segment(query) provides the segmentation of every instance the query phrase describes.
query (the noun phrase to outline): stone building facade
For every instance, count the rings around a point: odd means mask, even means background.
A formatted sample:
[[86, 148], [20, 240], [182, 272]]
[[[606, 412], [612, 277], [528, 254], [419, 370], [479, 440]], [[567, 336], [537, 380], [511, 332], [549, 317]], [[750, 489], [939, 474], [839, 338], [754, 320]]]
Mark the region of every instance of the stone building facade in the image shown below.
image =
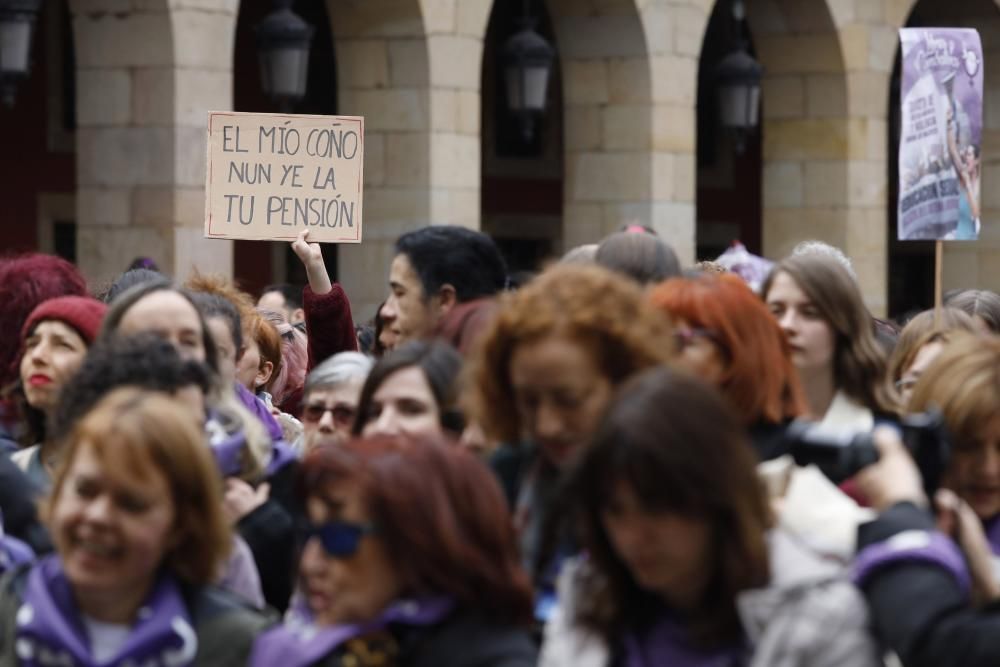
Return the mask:
[[[232, 271], [231, 244], [202, 238], [206, 110], [232, 108], [234, 34], [241, 0], [70, 0], [76, 84], [75, 189], [61, 205], [74, 207], [78, 261], [91, 280], [104, 280], [132, 256], [147, 255], [181, 277], [193, 269]], [[820, 238], [841, 247], [853, 258], [867, 302], [877, 314], [887, 310], [890, 89], [900, 27], [907, 24], [917, 0], [745, 0], [756, 54], [764, 68], [761, 165], [761, 238], [764, 253], [778, 257], [804, 238]], [[699, 59], [715, 0], [545, 0], [558, 47], [562, 89], [562, 219], [557, 251], [594, 240], [628, 222], [650, 225], [673, 244], [684, 261], [694, 261], [697, 224], [696, 109]], [[365, 318], [383, 297], [393, 239], [403, 231], [430, 223], [481, 224], [481, 94], [485, 36], [494, 0], [325, 0], [336, 52], [338, 112], [366, 116], [365, 243], [339, 249], [339, 276]], [[1000, 287], [1000, 170], [994, 169], [1000, 149], [1000, 33], [1000, 0], [919, 0], [927, 16], [939, 17], [942, 25], [976, 26], [983, 37], [987, 93], [983, 153], [983, 235], [978, 242], [946, 244], [944, 286]], [[37, 245], [44, 250], [46, 233], [39, 230]]]

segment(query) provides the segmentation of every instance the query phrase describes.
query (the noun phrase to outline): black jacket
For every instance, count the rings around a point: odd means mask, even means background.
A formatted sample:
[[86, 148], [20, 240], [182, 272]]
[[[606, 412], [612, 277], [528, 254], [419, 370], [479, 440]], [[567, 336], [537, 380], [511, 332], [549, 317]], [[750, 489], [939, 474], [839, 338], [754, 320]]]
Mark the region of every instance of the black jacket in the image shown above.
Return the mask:
[[[398, 655], [392, 664], [402, 667], [535, 667], [537, 660], [537, 649], [529, 630], [495, 623], [480, 613], [458, 610], [439, 623], [429, 627], [392, 627], [392, 634], [398, 646]], [[317, 667], [343, 667], [350, 664], [358, 664], [356, 658], [346, 656], [342, 650], [338, 650], [317, 663]]]
[[[901, 561], [877, 570], [866, 580], [863, 589], [869, 602], [877, 634], [896, 652], [906, 667], [995, 667], [1000, 664], [1000, 605], [994, 604], [978, 610], [972, 607], [968, 596], [960, 587], [954, 575], [939, 565], [916, 561]], [[909, 503], [901, 503], [886, 511], [875, 521], [861, 527], [859, 534], [859, 548], [885, 540], [898, 533], [909, 530], [934, 530], [934, 521], [928, 513]]]
[[293, 589], [297, 550], [296, 527], [301, 520], [302, 513], [294, 493], [294, 482], [298, 464], [291, 462], [277, 471], [267, 480], [271, 486], [269, 499], [238, 522], [237, 529], [251, 550], [260, 576], [263, 595], [268, 605], [280, 611], [286, 610]]

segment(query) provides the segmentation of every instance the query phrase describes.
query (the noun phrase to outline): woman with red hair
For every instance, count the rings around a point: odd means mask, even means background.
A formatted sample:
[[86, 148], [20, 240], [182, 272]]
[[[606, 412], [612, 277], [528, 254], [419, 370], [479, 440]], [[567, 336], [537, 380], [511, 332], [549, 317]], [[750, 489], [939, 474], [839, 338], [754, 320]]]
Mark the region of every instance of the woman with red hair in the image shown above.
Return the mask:
[[787, 341], [765, 305], [740, 278], [732, 275], [702, 275], [695, 278], [677, 278], [666, 281], [652, 291], [649, 298], [653, 304], [667, 312], [674, 321], [678, 365], [718, 388], [737, 410], [761, 459], [768, 460], [786, 453], [783, 438], [786, 423], [806, 412], [804, 398], [791, 357]]
[[532, 602], [529, 580], [520, 565], [513, 525], [503, 493], [490, 471], [473, 455], [442, 440], [394, 437], [356, 440], [337, 447], [320, 446], [306, 457], [300, 471], [300, 492], [310, 520], [300, 563], [300, 600], [294, 602], [286, 624], [260, 636], [250, 663], [253, 667], [367, 664], [398, 664], [441, 667], [534, 667], [537, 652], [531, 638]]

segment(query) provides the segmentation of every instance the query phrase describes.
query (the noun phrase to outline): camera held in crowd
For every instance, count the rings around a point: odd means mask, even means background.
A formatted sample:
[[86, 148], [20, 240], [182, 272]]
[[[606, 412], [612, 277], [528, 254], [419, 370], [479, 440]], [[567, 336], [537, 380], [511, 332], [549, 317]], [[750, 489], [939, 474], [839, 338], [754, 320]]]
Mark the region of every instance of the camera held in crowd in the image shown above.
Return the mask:
[[[820, 427], [817, 423], [801, 420], [791, 423], [786, 433], [790, 451], [797, 465], [815, 464], [829, 479], [838, 484], [853, 476], [865, 467], [878, 461], [879, 456], [872, 432], [858, 432], [833, 433]], [[919, 468], [928, 497], [932, 496], [939, 486], [940, 478], [948, 463], [950, 455], [950, 444], [941, 414], [936, 410], [904, 416], [898, 424], [901, 439]]]

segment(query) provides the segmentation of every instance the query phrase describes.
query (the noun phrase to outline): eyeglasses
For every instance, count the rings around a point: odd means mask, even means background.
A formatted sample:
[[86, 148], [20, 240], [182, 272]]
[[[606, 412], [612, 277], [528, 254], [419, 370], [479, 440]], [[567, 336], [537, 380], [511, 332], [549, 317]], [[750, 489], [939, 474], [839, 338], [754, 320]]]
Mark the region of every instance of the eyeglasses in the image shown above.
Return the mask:
[[700, 338], [704, 338], [717, 343], [716, 333], [708, 329], [700, 328], [690, 328], [688, 329], [678, 329], [673, 332], [673, 336], [678, 350], [683, 350], [693, 344], [696, 339]]
[[303, 407], [301, 418], [303, 422], [315, 423], [319, 422], [327, 412], [330, 412], [336, 425], [343, 427], [349, 427], [353, 424], [356, 414], [356, 410], [352, 407], [342, 404], [337, 404], [330, 407], [320, 403], [316, 404], [308, 404]]
[[307, 542], [317, 536], [328, 555], [338, 558], [347, 558], [357, 554], [361, 539], [366, 535], [378, 533], [375, 523], [355, 523], [343, 521], [333, 521], [317, 525], [309, 525], [304, 532], [304, 541]]

